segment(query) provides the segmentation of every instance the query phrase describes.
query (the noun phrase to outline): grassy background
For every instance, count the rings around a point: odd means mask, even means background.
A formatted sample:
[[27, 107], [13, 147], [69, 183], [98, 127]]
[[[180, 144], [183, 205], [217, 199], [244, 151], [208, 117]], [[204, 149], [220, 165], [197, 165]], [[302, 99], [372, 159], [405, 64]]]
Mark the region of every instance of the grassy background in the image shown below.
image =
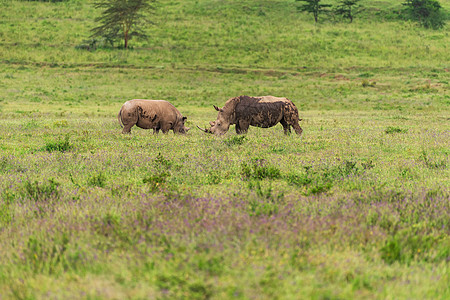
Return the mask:
[[[325, 17], [315, 26], [310, 15], [297, 13], [295, 1], [159, 1], [152, 19], [156, 24], [148, 29], [150, 40], [131, 40], [132, 50], [103, 49], [90, 52], [76, 47], [85, 44], [98, 13], [90, 1], [74, 0], [61, 3], [17, 1], [1, 2], [0, 16], [0, 156], [0, 298], [38, 299], [47, 298], [79, 298], [300, 299], [445, 299], [449, 297], [450, 220], [449, 195], [449, 30], [430, 31], [397, 19], [401, 1], [360, 1], [367, 8], [350, 24]], [[288, 96], [300, 110], [303, 137], [283, 136], [281, 125], [268, 129], [251, 128], [246, 136], [237, 136], [233, 129], [222, 139], [202, 134], [194, 125], [204, 126], [217, 116], [211, 105], [223, 105], [227, 99], [241, 94]], [[185, 115], [192, 130], [186, 136], [155, 135], [134, 127], [130, 136], [122, 136], [116, 117], [122, 103], [133, 98], [167, 99]], [[448, 11], [450, 1], [439, 1]]]

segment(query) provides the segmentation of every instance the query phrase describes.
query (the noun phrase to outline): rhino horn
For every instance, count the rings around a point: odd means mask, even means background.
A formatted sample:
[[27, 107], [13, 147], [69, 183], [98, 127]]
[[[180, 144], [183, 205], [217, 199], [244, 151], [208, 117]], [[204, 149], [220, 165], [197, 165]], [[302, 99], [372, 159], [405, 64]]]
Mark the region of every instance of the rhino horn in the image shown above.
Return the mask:
[[211, 130], [207, 129], [204, 129], [200, 127], [197, 125], [197, 128], [206, 133], [211, 133]]

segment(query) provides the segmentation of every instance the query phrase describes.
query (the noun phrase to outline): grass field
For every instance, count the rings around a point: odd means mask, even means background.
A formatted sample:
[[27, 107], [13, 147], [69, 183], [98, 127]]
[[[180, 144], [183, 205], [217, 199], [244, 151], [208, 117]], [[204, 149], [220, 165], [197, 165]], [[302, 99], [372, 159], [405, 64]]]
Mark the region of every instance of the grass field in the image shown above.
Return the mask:
[[[402, 1], [361, 1], [365, 9], [352, 23], [325, 17], [315, 26], [311, 15], [297, 13], [295, 1], [222, 1], [212, 0], [158, 1], [147, 40], [132, 40], [130, 51], [103, 47], [94, 51], [81, 50], [99, 13], [92, 7], [93, 1], [72, 0], [64, 2], [0, 1], [0, 299], [448, 299], [450, 295], [450, 156], [449, 29], [427, 30], [397, 18]], [[281, 124], [269, 129], [251, 127], [247, 135], [236, 135], [233, 126], [224, 137], [209, 136], [196, 129], [196, 125], [204, 127], [218, 116], [212, 105], [222, 106], [227, 99], [240, 95], [289, 97], [299, 109], [303, 136], [284, 136]], [[133, 127], [131, 135], [122, 135], [116, 116], [124, 101], [135, 98], [165, 99], [174, 104], [187, 119], [187, 135], [152, 135], [151, 131]], [[445, 9], [450, 10], [450, 0], [439, 1]]]

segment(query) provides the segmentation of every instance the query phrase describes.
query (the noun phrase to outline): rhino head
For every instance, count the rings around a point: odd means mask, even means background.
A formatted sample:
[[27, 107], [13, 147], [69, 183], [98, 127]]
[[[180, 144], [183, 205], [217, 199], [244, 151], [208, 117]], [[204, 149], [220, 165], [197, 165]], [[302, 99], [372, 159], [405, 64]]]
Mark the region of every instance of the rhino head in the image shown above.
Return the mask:
[[207, 129], [203, 129], [198, 126], [197, 127], [204, 132], [214, 134], [219, 136], [225, 134], [228, 130], [232, 122], [231, 121], [231, 114], [227, 112], [222, 108], [220, 108], [214, 105], [214, 108], [219, 112], [216, 121], [213, 121], [209, 122], [209, 123], [211, 127]]
[[185, 126], [185, 122], [187, 118], [188, 117], [182, 117], [182, 120], [176, 128], [174, 128], [174, 132], [177, 133], [185, 134], [186, 133], [191, 129]]

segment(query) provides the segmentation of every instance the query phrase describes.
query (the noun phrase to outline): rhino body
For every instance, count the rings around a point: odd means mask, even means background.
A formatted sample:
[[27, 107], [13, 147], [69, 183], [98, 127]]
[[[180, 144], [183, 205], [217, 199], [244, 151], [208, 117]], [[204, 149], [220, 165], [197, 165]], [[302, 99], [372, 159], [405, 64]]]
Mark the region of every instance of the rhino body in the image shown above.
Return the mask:
[[123, 129], [122, 133], [130, 133], [131, 129], [134, 125], [144, 129], [153, 129], [153, 133], [158, 133], [160, 129], [164, 134], [171, 130], [175, 133], [185, 133], [190, 129], [185, 127], [185, 123], [186, 117], [183, 117], [179, 111], [170, 103], [164, 100], [151, 100], [133, 99], [124, 103], [118, 114], [118, 119]]
[[230, 125], [235, 124], [236, 134], [245, 134], [248, 130], [249, 126], [255, 126], [265, 128], [272, 127], [281, 122], [285, 134], [290, 134], [292, 125], [297, 135], [301, 135], [303, 131], [299, 124], [299, 115], [296, 107], [290, 99], [271, 96], [252, 97], [248, 96], [239, 96], [228, 100], [222, 109], [214, 106], [219, 113], [216, 121], [210, 123], [211, 127], [208, 129], [201, 129], [206, 132], [221, 135], [227, 132]]

